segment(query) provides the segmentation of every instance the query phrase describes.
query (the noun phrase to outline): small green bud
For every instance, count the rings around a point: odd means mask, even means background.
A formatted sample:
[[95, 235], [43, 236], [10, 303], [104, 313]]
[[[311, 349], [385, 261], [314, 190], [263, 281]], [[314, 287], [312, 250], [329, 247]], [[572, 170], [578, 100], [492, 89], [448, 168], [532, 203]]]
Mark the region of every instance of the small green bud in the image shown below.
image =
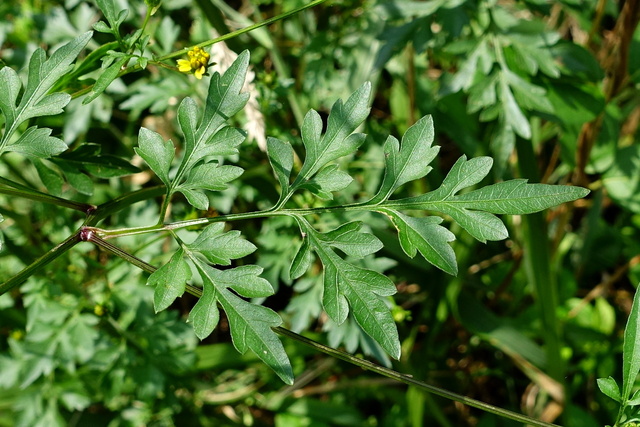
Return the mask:
[[150, 16], [154, 15], [155, 13], [159, 8], [162, 0], [144, 0], [146, 5], [151, 9]]

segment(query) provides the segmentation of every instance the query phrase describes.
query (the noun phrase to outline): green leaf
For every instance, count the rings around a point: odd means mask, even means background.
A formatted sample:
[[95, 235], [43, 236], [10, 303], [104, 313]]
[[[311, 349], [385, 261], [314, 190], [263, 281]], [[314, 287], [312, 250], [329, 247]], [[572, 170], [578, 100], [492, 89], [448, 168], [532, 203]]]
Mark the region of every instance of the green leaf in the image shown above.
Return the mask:
[[142, 127], [139, 132], [138, 145], [134, 150], [148, 164], [151, 169], [162, 181], [165, 185], [170, 186], [169, 172], [175, 153], [175, 149], [171, 140], [165, 141], [158, 133]]
[[368, 104], [372, 85], [368, 82], [354, 92], [344, 105], [341, 99], [334, 104], [329, 115], [325, 134], [321, 136], [322, 126], [322, 121], [318, 113], [312, 110], [305, 116], [301, 130], [302, 139], [306, 152], [306, 156], [302, 168], [293, 185], [294, 189], [308, 180], [319, 170], [329, 162], [353, 152], [364, 142], [364, 134], [352, 134], [369, 114]]
[[67, 149], [67, 145], [63, 141], [58, 138], [50, 136], [52, 130], [48, 128], [39, 128], [32, 126], [23, 133], [16, 142], [8, 146], [8, 150], [21, 153], [25, 155], [41, 158], [48, 158], [61, 153]]
[[5, 123], [9, 124], [9, 125], [15, 122], [17, 113], [16, 106], [18, 95], [22, 86], [21, 81], [18, 75], [11, 67], [5, 66], [0, 71], [0, 110], [5, 117]]
[[221, 191], [227, 189], [227, 183], [239, 177], [243, 173], [243, 169], [239, 167], [230, 165], [223, 165], [221, 166], [214, 162], [203, 164], [198, 165], [191, 169], [184, 183], [180, 184], [177, 189], [185, 188], [190, 189], [203, 189], [213, 191]]
[[322, 199], [327, 200], [332, 200], [333, 196], [332, 192], [341, 190], [347, 187], [353, 180], [351, 176], [345, 172], [338, 169], [338, 165], [333, 164], [326, 167], [321, 170], [311, 179], [298, 188], [307, 189]]
[[501, 240], [509, 236], [503, 223], [492, 214], [525, 214], [535, 212], [586, 196], [590, 190], [579, 187], [549, 185], [545, 184], [528, 184], [526, 180], [521, 179], [502, 182], [460, 195], [455, 195], [458, 191], [481, 181], [488, 174], [493, 161], [487, 157], [481, 157], [468, 160], [463, 155], [452, 168], [440, 187], [436, 190], [420, 196], [385, 202], [384, 206], [396, 209], [415, 210], [433, 210], [449, 215], [474, 237], [483, 242], [487, 240]]
[[439, 225], [443, 220], [438, 217], [432, 217], [416, 218], [408, 216], [394, 210], [388, 209], [382, 209], [381, 212], [389, 216], [399, 233], [399, 239], [402, 249], [409, 257], [414, 258], [418, 251], [429, 262], [435, 266], [448, 273], [453, 275], [457, 275], [458, 269], [455, 254], [449, 243], [455, 240], [455, 236], [447, 229]]
[[203, 340], [210, 335], [218, 324], [220, 315], [217, 306], [218, 291], [213, 283], [205, 274], [201, 274], [203, 281], [203, 287], [201, 296], [190, 312], [189, 317], [189, 321], [193, 323], [194, 330], [197, 337], [201, 340]]
[[99, 29], [94, 24], [94, 28], [97, 31], [113, 33], [117, 39], [119, 36], [119, 28], [126, 18], [128, 14], [128, 10], [118, 10], [116, 13], [116, 2], [113, 0], [96, 0], [97, 5], [104, 15], [110, 25], [109, 27], [101, 21], [95, 24], [100, 24]]
[[209, 200], [207, 196], [204, 192], [198, 190], [194, 190], [185, 188], [181, 188], [179, 191], [184, 195], [190, 205], [191, 205], [197, 209], [202, 210], [207, 210], [209, 206]]
[[[215, 134], [223, 123], [228, 119], [240, 111], [245, 105], [249, 97], [249, 93], [240, 93], [245, 81], [249, 60], [249, 54], [246, 50], [241, 53], [230, 67], [226, 71], [222, 77], [219, 73], [214, 73], [211, 80], [202, 121], [199, 125], [195, 134], [195, 139], [196, 143], [202, 142], [206, 144]], [[187, 144], [188, 139], [185, 143], [185, 158], [189, 159], [197, 147]]]
[[275, 138], [269, 137], [267, 140], [267, 152], [271, 166], [275, 173], [281, 188], [280, 193], [281, 193], [280, 198], [284, 197], [289, 191], [291, 171], [293, 167], [294, 153], [290, 143]]
[[91, 91], [83, 100], [82, 104], [84, 105], [88, 104], [95, 99], [106, 90], [111, 83], [117, 78], [122, 69], [131, 57], [130, 56], [126, 56], [120, 58], [104, 70], [93, 86]]
[[42, 161], [38, 159], [34, 159], [33, 164], [35, 167], [39, 177], [49, 193], [58, 196], [62, 195], [62, 188], [64, 183], [64, 179], [62, 177], [59, 172], [51, 168]]
[[323, 306], [329, 316], [334, 322], [341, 324], [345, 321], [351, 306], [353, 317], [365, 332], [381, 345], [383, 349], [396, 359], [400, 356], [400, 344], [396, 326], [390, 311], [380, 297], [393, 295], [397, 290], [391, 280], [380, 273], [355, 266], [346, 262], [333, 251], [332, 247], [336, 247], [352, 256], [363, 256], [376, 251], [382, 246], [378, 239], [368, 233], [359, 233], [362, 223], [354, 222], [350, 223], [324, 234], [317, 232], [304, 218], [296, 217], [301, 228], [309, 240], [310, 245], [318, 255], [324, 267], [323, 281], [324, 285]]
[[426, 176], [432, 168], [428, 166], [438, 153], [440, 147], [432, 147], [434, 136], [433, 121], [431, 116], [425, 116], [408, 129], [403, 137], [401, 146], [396, 138], [389, 136], [384, 147], [386, 165], [383, 182], [377, 194], [366, 204], [376, 204], [388, 199], [397, 188], [406, 183]]
[[289, 274], [291, 279], [296, 279], [300, 277], [308, 270], [311, 265], [312, 259], [311, 247], [307, 236], [304, 236], [301, 244], [291, 264]]
[[242, 258], [254, 252], [257, 248], [250, 242], [242, 238], [239, 231], [233, 230], [224, 233], [224, 223], [218, 222], [207, 226], [199, 235], [193, 243], [187, 245], [189, 249], [199, 252], [211, 263], [221, 265], [230, 265], [232, 259], [237, 259]]
[[92, 37], [92, 32], [87, 32], [56, 50], [47, 61], [44, 49], [39, 48], [34, 51], [29, 62], [29, 73], [26, 86], [17, 106], [21, 83], [16, 72], [7, 67], [0, 70], [0, 109], [5, 117], [5, 131], [0, 142], [0, 151], [3, 151], [10, 137], [22, 122], [34, 117], [59, 114], [71, 99], [70, 95], [61, 93], [49, 93], [57, 81], [71, 70], [73, 62]]
[[237, 148], [245, 139], [244, 131], [224, 125], [227, 120], [242, 109], [248, 100], [248, 94], [239, 92], [243, 87], [248, 67], [249, 55], [245, 50], [221, 77], [218, 72], [212, 76], [203, 116], [198, 125], [199, 112], [195, 102], [190, 98], [185, 98], [178, 109], [178, 121], [184, 136], [183, 156], [172, 183], [168, 185], [170, 194], [179, 191], [185, 196], [190, 204], [198, 209], [207, 209], [210, 201], [203, 190], [219, 191], [227, 188], [226, 183], [236, 178], [242, 173], [242, 169], [234, 166], [221, 166], [207, 157], [237, 154]]
[[498, 92], [503, 108], [503, 112], [505, 121], [517, 134], [526, 139], [531, 139], [531, 128], [528, 120], [518, 105], [510, 88], [506, 77], [503, 74], [498, 87]]
[[51, 160], [66, 171], [70, 170], [85, 171], [91, 175], [100, 178], [105, 178], [120, 177], [141, 171], [139, 169], [124, 159], [113, 155], [105, 154], [101, 154], [102, 147], [98, 144], [88, 143], [81, 145], [74, 150], [63, 153]]
[[602, 393], [619, 403], [622, 403], [619, 386], [615, 380], [611, 376], [607, 378], [598, 378], [597, 383], [598, 387]]
[[227, 188], [227, 183], [237, 178], [243, 173], [243, 169], [235, 166], [227, 165], [220, 166], [214, 162], [201, 164], [192, 168], [184, 182], [176, 187], [174, 191], [183, 193], [191, 205], [201, 210], [206, 210], [209, 206], [209, 198], [200, 190], [220, 191]]
[[176, 298], [182, 296], [186, 287], [186, 283], [191, 277], [191, 271], [187, 263], [184, 259], [184, 251], [180, 248], [172, 257], [169, 262], [158, 269], [148, 277], [147, 285], [154, 287], [154, 306], [156, 313], [168, 308]]
[[346, 254], [353, 257], [361, 258], [376, 252], [382, 248], [383, 246], [379, 239], [370, 233], [366, 233], [361, 231], [363, 223], [358, 221], [354, 221], [343, 225], [331, 231], [322, 234], [318, 233], [315, 235], [325, 243], [342, 251]]
[[[241, 270], [235, 273], [222, 272], [193, 258], [204, 282], [203, 297], [208, 288], [215, 288], [208, 291], [211, 297], [207, 299], [206, 304], [211, 307], [215, 307], [217, 301], [225, 311], [229, 322], [233, 344], [240, 353], [244, 353], [250, 348], [260, 359], [273, 369], [286, 384], [293, 384], [293, 373], [289, 360], [282, 344], [272, 328], [281, 325], [282, 321], [277, 313], [265, 307], [250, 303], [240, 298], [228, 290], [229, 284], [225, 280], [249, 280], [241, 285], [234, 285], [234, 289], [245, 292], [253, 292], [248, 290], [256, 283], [255, 278], [249, 278], [262, 269]], [[208, 316], [213, 309], [205, 310], [204, 303], [195, 314], [195, 306], [191, 313], [194, 324], [207, 323], [203, 316]], [[211, 328], [203, 328], [196, 332], [201, 339], [204, 338], [198, 332], [212, 332], [211, 321], [206, 326]], [[217, 324], [219, 314], [215, 308], [215, 321]], [[196, 306], [203, 302], [202, 297]]]
[[525, 179], [517, 179], [494, 184], [456, 197], [456, 202], [464, 204], [466, 208], [486, 211], [497, 214], [527, 214], [541, 211], [548, 208], [584, 197], [588, 194], [589, 190], [579, 187], [542, 184], [529, 184]]
[[259, 276], [264, 270], [256, 265], [244, 265], [232, 269], [219, 271], [219, 275], [216, 278], [219, 283], [233, 290], [243, 297], [254, 298], [266, 297], [274, 294], [274, 290], [269, 281]]
[[634, 298], [630, 314], [625, 328], [623, 350], [623, 364], [622, 393], [621, 397], [623, 405], [627, 403], [639, 372], [640, 372], [640, 304], [640, 292], [636, 292]]
[[521, 78], [517, 75], [509, 71], [504, 71], [504, 75], [512, 89], [514, 90], [514, 94], [520, 106], [526, 109], [552, 114], [553, 112], [553, 106], [546, 96], [546, 90], [543, 88], [530, 83]]

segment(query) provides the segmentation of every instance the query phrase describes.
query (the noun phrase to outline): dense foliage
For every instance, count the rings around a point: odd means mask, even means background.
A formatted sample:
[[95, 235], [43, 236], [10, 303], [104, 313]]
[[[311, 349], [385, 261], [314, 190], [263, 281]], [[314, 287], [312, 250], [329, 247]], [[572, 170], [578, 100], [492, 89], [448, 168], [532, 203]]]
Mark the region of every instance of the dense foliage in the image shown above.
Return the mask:
[[[12, 19], [0, 24], [0, 322], [0, 425], [41, 426], [68, 425], [511, 425], [512, 421], [474, 408], [474, 401], [440, 393], [458, 403], [424, 392], [423, 382], [541, 420], [539, 425], [592, 426], [638, 422], [635, 382], [640, 365], [638, 297], [632, 308], [634, 288], [639, 279], [640, 151], [634, 142], [640, 122], [640, 1], [390, 0], [345, 2], [263, 0], [239, 2], [205, 1], [70, 0], [50, 2], [2, 2], [0, 12]], [[280, 326], [351, 354], [362, 355], [417, 380], [410, 387], [317, 352]], [[268, 26], [230, 33], [272, 19]]]

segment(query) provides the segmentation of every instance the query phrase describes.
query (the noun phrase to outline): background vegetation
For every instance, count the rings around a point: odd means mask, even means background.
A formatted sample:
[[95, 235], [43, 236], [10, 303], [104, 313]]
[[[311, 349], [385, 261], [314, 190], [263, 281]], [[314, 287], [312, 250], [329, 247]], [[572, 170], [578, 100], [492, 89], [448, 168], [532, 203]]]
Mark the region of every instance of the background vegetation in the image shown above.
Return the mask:
[[[595, 378], [621, 376], [622, 333], [640, 275], [640, 146], [635, 144], [640, 120], [640, 2], [635, 0], [495, 1], [468, 0], [394, 1], [332, 1], [211, 47], [212, 71], [224, 69], [246, 48], [251, 52], [250, 101], [236, 121], [250, 136], [232, 161], [246, 170], [231, 188], [210, 195], [208, 211], [198, 211], [179, 197], [170, 209], [174, 220], [266, 209], [278, 200], [277, 183], [264, 150], [267, 135], [291, 142], [298, 154], [302, 152], [299, 132], [305, 112], [314, 107], [325, 119], [336, 99], [346, 99], [366, 81], [373, 82], [372, 111], [362, 130], [369, 135], [355, 156], [341, 160], [340, 167], [356, 179], [329, 202], [343, 205], [376, 193], [384, 172], [383, 143], [390, 133], [399, 138], [424, 115], [432, 114], [439, 153], [428, 176], [399, 190], [404, 197], [435, 190], [460, 156], [493, 156], [495, 165], [483, 185], [514, 178], [590, 188], [591, 196], [532, 216], [504, 216], [510, 239], [482, 244], [453, 223], [458, 272], [455, 277], [403, 252], [393, 230], [381, 216], [358, 216], [385, 245], [376, 258], [364, 257], [361, 265], [389, 276], [399, 289], [391, 309], [399, 329], [403, 356], [394, 362], [350, 320], [339, 328], [322, 313], [320, 265], [314, 265], [300, 278], [292, 281], [289, 271], [301, 234], [288, 217], [242, 221], [243, 236], [259, 248], [247, 261], [260, 265], [277, 294], [260, 301], [284, 317], [285, 326], [331, 346], [364, 355], [428, 383], [505, 408], [567, 426], [598, 426], [615, 421], [618, 405], [598, 391]], [[288, 387], [254, 355], [235, 352], [224, 316], [212, 335], [200, 343], [186, 319], [196, 300], [187, 295], [155, 315], [152, 288], [144, 285], [150, 276], [88, 243], [82, 243], [0, 300], [0, 425], [261, 425], [508, 426], [511, 422], [423, 392], [284, 340], [297, 382]], [[141, 125], [178, 142], [177, 106], [185, 96], [204, 102], [208, 82], [151, 63], [145, 70], [120, 76], [87, 106], [79, 95], [59, 115], [37, 118], [37, 125], [51, 128], [71, 149], [48, 160], [29, 161], [13, 152], [1, 157], [0, 177], [55, 195], [96, 206], [138, 188], [150, 188], [160, 182], [134, 153]], [[304, 5], [298, 0], [166, 0], [147, 22], [148, 54], [157, 58]], [[0, 39], [2, 64], [25, 74], [29, 59], [37, 46], [51, 51], [88, 30], [103, 17], [94, 1], [2, 1]], [[0, 193], [1, 232], [0, 281], [5, 281], [70, 235], [84, 219], [81, 213], [4, 193]], [[167, 262], [175, 250], [165, 235], [119, 237], [117, 244], [157, 267]], [[132, 205], [106, 220], [109, 228], [144, 226], [156, 222], [159, 198]], [[148, 8], [141, 0], [115, 1], [117, 7], [130, 10], [120, 25], [125, 36], [142, 27]], [[114, 49], [112, 34], [95, 32], [84, 55]], [[67, 79], [62, 88], [77, 95], [101, 75], [98, 68], [79, 80]], [[327, 231], [352, 218], [319, 214], [314, 224]], [[325, 203], [302, 192], [291, 200], [302, 208]]]

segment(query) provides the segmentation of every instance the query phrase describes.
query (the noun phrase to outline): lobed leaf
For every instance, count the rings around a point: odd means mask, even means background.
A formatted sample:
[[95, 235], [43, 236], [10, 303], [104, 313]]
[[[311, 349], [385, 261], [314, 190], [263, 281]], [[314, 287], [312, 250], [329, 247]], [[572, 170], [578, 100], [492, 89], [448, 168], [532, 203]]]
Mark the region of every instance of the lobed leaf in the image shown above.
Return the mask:
[[434, 216], [419, 218], [410, 217], [391, 209], [383, 209], [379, 211], [388, 216], [398, 231], [400, 244], [403, 250], [407, 256], [414, 258], [418, 251], [429, 262], [435, 266], [448, 273], [453, 275], [457, 275], [458, 269], [455, 254], [449, 243], [455, 240], [455, 235], [445, 228], [439, 225], [443, 220]]
[[218, 324], [220, 316], [217, 304], [218, 291], [213, 283], [206, 274], [201, 274], [203, 281], [203, 287], [201, 296], [190, 312], [189, 317], [189, 321], [193, 323], [194, 331], [199, 340], [203, 340], [210, 335]]
[[[196, 144], [203, 143], [207, 143], [215, 134], [226, 120], [240, 111], [245, 105], [249, 98], [249, 94], [240, 92], [244, 84], [249, 62], [249, 54], [246, 50], [241, 53], [230, 67], [225, 72], [223, 76], [218, 73], [213, 74], [210, 84], [203, 117], [195, 133], [195, 138]], [[192, 146], [185, 141], [185, 159], [189, 159], [194, 152], [198, 147]]]
[[537, 212], [557, 205], [584, 197], [590, 192], [582, 187], [539, 184], [529, 184], [525, 179], [516, 179], [487, 186], [477, 190], [456, 197], [456, 203], [464, 204], [469, 209], [483, 210], [497, 214], [527, 214]]
[[[33, 53], [29, 65], [29, 74], [26, 87], [19, 104], [17, 121], [22, 122], [32, 117], [60, 113], [61, 96], [56, 102], [52, 103], [49, 110], [37, 106], [47, 97], [48, 93], [58, 79], [62, 77], [70, 71], [73, 62], [92, 37], [92, 32], [86, 32], [55, 51], [48, 60], [45, 60], [45, 51], [39, 48]], [[69, 95], [67, 102], [71, 99]]]
[[388, 201], [383, 205], [394, 209], [415, 210], [433, 210], [449, 215], [474, 237], [483, 242], [487, 240], [501, 240], [507, 237], [508, 233], [505, 226], [494, 214], [524, 214], [537, 212], [556, 205], [586, 196], [590, 190], [579, 187], [548, 185], [544, 184], [530, 184], [525, 180], [519, 179], [502, 182], [460, 195], [455, 194], [462, 189], [480, 182], [488, 173], [493, 161], [487, 157], [481, 157], [468, 160], [463, 155], [454, 165], [439, 188], [429, 193], [415, 197]]
[[199, 235], [193, 243], [187, 245], [188, 249], [201, 253], [210, 263], [221, 265], [230, 265], [232, 259], [238, 259], [246, 256], [254, 252], [257, 248], [250, 242], [240, 237], [240, 232], [236, 230], [232, 230], [224, 233], [224, 223], [218, 222], [207, 226]]
[[298, 223], [307, 237], [308, 247], [303, 244], [292, 265], [292, 272], [299, 273], [309, 256], [308, 252], [311, 247], [320, 259], [324, 267], [323, 280], [324, 289], [322, 301], [325, 310], [330, 318], [339, 325], [347, 319], [350, 305], [355, 320], [365, 332], [381, 345], [392, 357], [398, 358], [400, 354], [400, 345], [396, 326], [390, 311], [380, 297], [393, 295], [397, 290], [391, 280], [380, 273], [355, 266], [346, 262], [333, 251], [332, 247], [337, 247], [351, 256], [363, 256], [377, 251], [382, 245], [376, 237], [359, 231], [363, 223], [355, 222], [349, 223], [327, 233], [319, 233], [303, 218], [297, 217]]
[[233, 290], [243, 297], [254, 298], [266, 297], [274, 294], [274, 289], [269, 281], [259, 276], [264, 269], [256, 265], [245, 265], [227, 270], [221, 270], [217, 278], [220, 283]]
[[48, 158], [61, 153], [67, 149], [67, 145], [63, 141], [58, 138], [50, 136], [52, 130], [48, 128], [39, 128], [33, 125], [23, 133], [15, 143], [11, 144], [8, 148], [12, 151], [21, 153], [25, 155], [40, 158]]
[[230, 165], [225, 165], [221, 166], [214, 162], [197, 165], [191, 169], [185, 181], [176, 188], [180, 189], [182, 188], [193, 189], [203, 189], [213, 191], [220, 191], [227, 188], [227, 183], [239, 177], [243, 173], [243, 169], [239, 167]]
[[406, 183], [426, 176], [432, 168], [428, 166], [435, 157], [439, 151], [439, 147], [432, 147], [434, 136], [433, 121], [431, 116], [425, 116], [408, 129], [403, 137], [401, 146], [396, 138], [389, 136], [384, 147], [386, 167], [382, 184], [378, 192], [367, 204], [377, 204], [388, 199], [397, 188]]
[[[244, 353], [250, 348], [258, 357], [275, 371], [282, 380], [288, 384], [293, 384], [293, 372], [287, 355], [280, 341], [272, 328], [281, 325], [282, 321], [277, 313], [265, 307], [249, 303], [235, 295], [227, 289], [230, 285], [229, 280], [234, 282], [241, 280], [246, 283], [234, 285], [233, 289], [248, 293], [257, 292], [249, 290], [253, 284], [260, 283], [256, 289], [258, 294], [262, 294], [265, 289], [265, 283], [257, 279], [257, 274], [261, 272], [261, 268], [242, 268], [238, 271], [229, 270], [222, 272], [193, 258], [204, 284], [203, 297], [199, 300], [191, 314], [194, 324], [198, 323], [201, 327], [196, 332], [201, 339], [209, 334], [201, 335], [197, 332], [210, 333], [217, 323], [219, 315], [216, 306], [216, 302], [220, 304], [226, 313], [229, 322], [233, 344], [239, 352]], [[204, 302], [204, 296], [206, 292], [211, 296]], [[212, 315], [213, 319], [207, 320]], [[198, 310], [194, 313], [197, 306]]]
[[21, 124], [31, 118], [61, 113], [72, 97], [65, 93], [49, 93], [59, 79], [69, 72], [72, 67], [72, 63], [91, 38], [93, 32], [87, 32], [59, 48], [47, 60], [44, 50], [40, 48], [36, 49], [29, 60], [29, 72], [26, 85], [21, 96], [22, 83], [16, 72], [9, 67], [5, 67], [0, 70], [0, 110], [4, 116], [4, 133], [0, 139], [0, 154], [4, 151], [16, 151], [31, 156], [47, 158], [64, 151], [67, 147], [62, 141], [56, 138], [50, 137], [51, 130], [45, 129], [30, 128], [14, 143], [8, 146], [9, 140]]
[[371, 234], [361, 231], [363, 223], [359, 221], [355, 221], [343, 225], [331, 231], [324, 233], [317, 233], [316, 237], [328, 245], [338, 248], [346, 254], [354, 257], [361, 258], [376, 252], [381, 249], [383, 245], [378, 238]]
[[333, 198], [332, 192], [341, 190], [347, 187], [353, 180], [351, 176], [345, 172], [338, 169], [338, 165], [333, 164], [326, 167], [321, 170], [311, 179], [298, 188], [302, 188], [307, 189], [322, 199], [327, 200], [332, 200]]
[[306, 155], [302, 168], [296, 179], [294, 188], [309, 180], [316, 172], [329, 162], [353, 152], [364, 142], [365, 136], [361, 134], [352, 134], [369, 114], [368, 104], [371, 90], [371, 84], [367, 82], [351, 95], [345, 104], [339, 99], [333, 106], [328, 117], [326, 133], [321, 137], [322, 121], [318, 113], [312, 110], [305, 116], [301, 130], [302, 141], [305, 147]]

